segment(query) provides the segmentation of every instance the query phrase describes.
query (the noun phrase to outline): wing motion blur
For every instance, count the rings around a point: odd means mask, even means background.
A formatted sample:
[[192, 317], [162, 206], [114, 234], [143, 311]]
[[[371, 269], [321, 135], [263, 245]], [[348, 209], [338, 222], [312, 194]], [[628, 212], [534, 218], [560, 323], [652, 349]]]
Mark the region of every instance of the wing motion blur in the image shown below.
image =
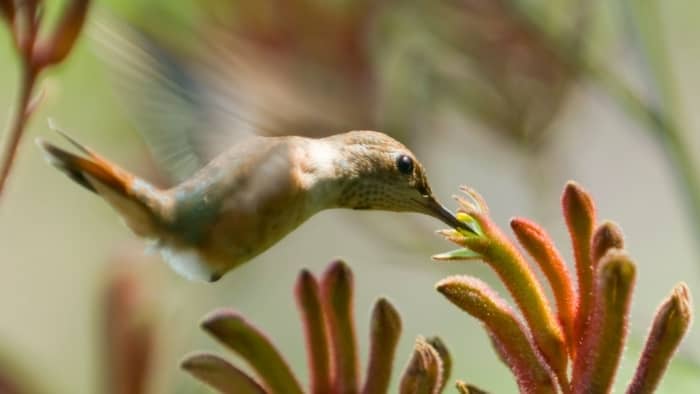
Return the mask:
[[[365, 71], [338, 71], [338, 67], [325, 64], [322, 56], [298, 48], [286, 49], [272, 48], [239, 36], [225, 29], [207, 29], [205, 38], [199, 39], [197, 48], [175, 49], [134, 26], [112, 17], [103, 17], [94, 32], [98, 54], [110, 71], [117, 92], [136, 128], [143, 136], [157, 163], [177, 182], [186, 179], [220, 153], [248, 135], [300, 135], [320, 137], [353, 129], [374, 128], [372, 104], [374, 86]], [[198, 33], [194, 27], [192, 34]]]
[[236, 100], [226, 104], [232, 108], [222, 108], [200, 72], [192, 65], [188, 64], [144, 33], [124, 23], [111, 20], [99, 25], [95, 35], [99, 54], [109, 69], [116, 91], [128, 114], [134, 122], [136, 128], [142, 135], [157, 163], [177, 182], [184, 180], [202, 167], [220, 152], [240, 138], [255, 132], [254, 123], [237, 116]]

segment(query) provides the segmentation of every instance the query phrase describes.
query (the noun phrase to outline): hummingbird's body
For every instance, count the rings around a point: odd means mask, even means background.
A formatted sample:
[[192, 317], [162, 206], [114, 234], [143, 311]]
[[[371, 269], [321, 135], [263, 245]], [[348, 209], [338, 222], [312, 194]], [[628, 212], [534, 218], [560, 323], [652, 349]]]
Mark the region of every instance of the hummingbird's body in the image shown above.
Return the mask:
[[308, 180], [314, 176], [298, 158], [304, 155], [304, 146], [310, 142], [290, 141], [296, 137], [277, 138], [252, 137], [223, 153], [189, 179], [170, 189], [160, 192], [165, 198], [161, 201], [168, 201], [167, 219], [153, 234], [167, 261], [179, 272], [187, 276], [208, 279], [251, 259], [268, 248], [325, 206], [327, 199], [318, 199], [318, 193]]
[[71, 140], [87, 157], [72, 154], [46, 142], [39, 141], [51, 162], [80, 184], [105, 198], [120, 214], [131, 229], [139, 235], [154, 241], [172, 267], [189, 278], [216, 281], [227, 271], [259, 255], [320, 210], [334, 208], [371, 209], [418, 212], [434, 216], [454, 226], [461, 224], [434, 199], [421, 166], [406, 147], [384, 134], [370, 131], [356, 131], [320, 139], [291, 136], [285, 137], [251, 136], [218, 156], [192, 176], [170, 189], [159, 189], [117, 167], [90, 150]]

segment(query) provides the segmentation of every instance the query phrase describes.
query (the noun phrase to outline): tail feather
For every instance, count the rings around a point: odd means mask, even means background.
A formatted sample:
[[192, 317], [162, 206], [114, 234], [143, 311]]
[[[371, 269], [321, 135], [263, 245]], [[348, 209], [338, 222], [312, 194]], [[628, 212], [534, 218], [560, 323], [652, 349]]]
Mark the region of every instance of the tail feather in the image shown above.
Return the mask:
[[45, 153], [46, 158], [48, 162], [63, 172], [69, 177], [80, 185], [93, 192], [98, 193], [96, 189], [90, 182], [85, 174], [91, 174], [93, 178], [100, 180], [115, 187], [119, 187], [118, 182], [114, 182], [113, 177], [102, 167], [92, 160], [73, 154], [41, 139], [35, 140], [39, 146]]
[[163, 219], [163, 214], [167, 208], [168, 201], [163, 192], [115, 165], [59, 130], [54, 129], [86, 156], [78, 155], [67, 151], [41, 139], [37, 139], [37, 143], [44, 152], [48, 162], [63, 172], [70, 178], [87, 189], [101, 196], [115, 209], [119, 212], [131, 229], [139, 235], [157, 238], [157, 230]]

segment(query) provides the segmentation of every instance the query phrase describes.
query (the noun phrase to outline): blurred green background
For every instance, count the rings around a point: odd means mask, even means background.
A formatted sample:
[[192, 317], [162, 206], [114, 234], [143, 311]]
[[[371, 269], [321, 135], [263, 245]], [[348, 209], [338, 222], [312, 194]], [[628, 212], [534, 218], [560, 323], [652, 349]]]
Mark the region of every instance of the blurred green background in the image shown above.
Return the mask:
[[[300, 375], [306, 377], [302, 333], [291, 291], [297, 272], [305, 266], [319, 273], [335, 256], [346, 259], [355, 271], [357, 330], [364, 360], [366, 356], [369, 310], [376, 297], [387, 296], [402, 314], [404, 327], [395, 369], [397, 377], [409, 355], [415, 335], [440, 335], [456, 359], [452, 379], [463, 379], [498, 393], [515, 391], [514, 379], [498, 360], [478, 322], [451, 305], [434, 290], [434, 283], [447, 275], [467, 273], [484, 279], [505, 295], [495, 275], [479, 262], [447, 265], [431, 262], [430, 255], [453, 248], [432, 233], [441, 223], [411, 215], [337, 210], [319, 214], [267, 252], [213, 284], [191, 283], [177, 276], [156, 256], [144, 257], [142, 242], [134, 238], [104, 202], [85, 192], [45, 163], [32, 141], [37, 136], [53, 139], [45, 120], [51, 116], [79, 140], [138, 175], [155, 176], [144, 144], [113, 87], [104, 63], [98, 59], [87, 33], [66, 62], [45, 75], [46, 100], [32, 120], [0, 208], [0, 358], [11, 361], [38, 389], [53, 393], [92, 393], [100, 391], [102, 294], [112, 264], [131, 259], [151, 301], [147, 318], [157, 324], [157, 347], [151, 388], [153, 393], [207, 392], [177, 367], [180, 359], [189, 351], [211, 349], [220, 354], [224, 352], [198, 328], [199, 319], [215, 307], [232, 306], [268, 334]], [[505, 229], [511, 216], [534, 218], [548, 230], [565, 256], [571, 256], [558, 198], [567, 179], [579, 181], [596, 199], [600, 217], [618, 222], [625, 232], [627, 248], [638, 264], [638, 280], [632, 308], [631, 337], [617, 380], [617, 392], [628, 382], [656, 307], [678, 281], [685, 280], [696, 297], [700, 294], [700, 245], [681, 179], [659, 140], [586, 76], [560, 76], [546, 56], [534, 56], [534, 65], [543, 69], [539, 83], [554, 81], [556, 89], [526, 89], [505, 100], [485, 109], [475, 87], [489, 86], [518, 70], [518, 62], [502, 73], [483, 74], [483, 70], [510, 58], [493, 47], [482, 54], [497, 56], [491, 64], [458, 55], [480, 46], [445, 44], [439, 37], [485, 33], [477, 28], [442, 32], [450, 18], [466, 17], [455, 11], [434, 15], [422, 12], [428, 3], [389, 1], [377, 15], [378, 28], [371, 35], [372, 60], [382, 88], [379, 126], [386, 125], [418, 154], [430, 174], [433, 189], [445, 202], [461, 183], [475, 187], [489, 202], [494, 220]], [[690, 153], [700, 152], [700, 113], [693, 108], [700, 102], [700, 47], [696, 45], [700, 7], [692, 1], [658, 2], [658, 28], [664, 32], [669, 70], [676, 91], [671, 113], [683, 127], [683, 142]], [[589, 25], [583, 32], [589, 56], [622, 76], [643, 95], [654, 97], [645, 79], [648, 62], [641, 58], [624, 19], [623, 0], [590, 7]], [[205, 23], [208, 14], [193, 2], [105, 0], [96, 3], [89, 21], [94, 22], [107, 15], [127, 18], [169, 38], [190, 38], [178, 26]], [[700, 387], [700, 333], [692, 327], [658, 392], [689, 393]], [[18, 83], [18, 65], [4, 25], [0, 32], [0, 120], [9, 119]], [[573, 1], [530, 0], [519, 3], [549, 30], [562, 31], [572, 26], [570, 9], [580, 3]], [[539, 111], [529, 127], [515, 128], [525, 117], [505, 118], [517, 112]], [[64, 2], [48, 2], [48, 17], [54, 16]], [[458, 54], [436, 55], [442, 44]], [[344, 7], [346, 2], [334, 0], [330, 7]], [[504, 89], [523, 87], [514, 82]]]

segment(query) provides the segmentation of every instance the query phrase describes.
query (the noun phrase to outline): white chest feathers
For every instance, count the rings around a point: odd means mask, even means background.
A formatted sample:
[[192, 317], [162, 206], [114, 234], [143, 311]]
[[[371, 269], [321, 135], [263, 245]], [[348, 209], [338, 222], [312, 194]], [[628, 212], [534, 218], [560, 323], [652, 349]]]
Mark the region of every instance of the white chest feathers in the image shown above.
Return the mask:
[[170, 267], [180, 275], [190, 280], [204, 281], [207, 282], [211, 281], [214, 273], [197, 250], [193, 249], [178, 249], [168, 246], [161, 246], [160, 253], [163, 259], [167, 262]]

